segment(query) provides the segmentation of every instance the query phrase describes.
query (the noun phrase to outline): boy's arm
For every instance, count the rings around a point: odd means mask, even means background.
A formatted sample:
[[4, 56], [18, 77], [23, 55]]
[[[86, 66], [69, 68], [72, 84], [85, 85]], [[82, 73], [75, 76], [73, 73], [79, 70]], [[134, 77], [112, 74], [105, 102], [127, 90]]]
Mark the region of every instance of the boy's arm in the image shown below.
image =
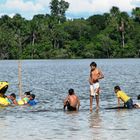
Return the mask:
[[67, 96], [64, 101], [64, 106], [65, 106], [68, 100], [69, 96]]
[[99, 75], [98, 79], [100, 79], [104, 78], [104, 76], [101, 70], [99, 70]]
[[118, 98], [118, 107], [120, 107], [120, 98]]
[[80, 101], [78, 97], [78, 111], [80, 106]]
[[18, 105], [18, 102], [15, 100], [12, 102], [16, 105]]
[[67, 96], [64, 101], [63, 107], [64, 111], [67, 105], [67, 103], [69, 96]]
[[92, 72], [90, 72], [89, 80], [89, 84], [92, 85], [93, 84], [92, 79]]
[[89, 78], [89, 84], [92, 85], [93, 84], [90, 76]]

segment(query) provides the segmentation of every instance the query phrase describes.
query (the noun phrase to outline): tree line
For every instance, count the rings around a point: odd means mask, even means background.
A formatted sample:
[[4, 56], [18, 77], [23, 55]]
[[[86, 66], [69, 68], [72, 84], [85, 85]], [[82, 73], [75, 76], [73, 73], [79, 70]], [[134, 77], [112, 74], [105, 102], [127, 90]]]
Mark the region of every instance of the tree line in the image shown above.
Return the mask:
[[91, 16], [86, 19], [82, 18], [76, 19], [67, 19], [65, 15], [69, 7], [69, 3], [63, 0], [52, 0], [50, 3], [50, 14], [42, 14], [34, 15], [32, 19], [28, 20], [24, 18], [19, 14], [15, 14], [12, 18], [7, 15], [3, 15], [0, 19], [0, 59], [35, 59], [68, 58], [140, 58], [140, 7], [136, 7], [134, 10], [133, 8], [130, 16], [127, 12], [122, 11], [117, 7], [113, 6], [108, 13], [100, 14]]

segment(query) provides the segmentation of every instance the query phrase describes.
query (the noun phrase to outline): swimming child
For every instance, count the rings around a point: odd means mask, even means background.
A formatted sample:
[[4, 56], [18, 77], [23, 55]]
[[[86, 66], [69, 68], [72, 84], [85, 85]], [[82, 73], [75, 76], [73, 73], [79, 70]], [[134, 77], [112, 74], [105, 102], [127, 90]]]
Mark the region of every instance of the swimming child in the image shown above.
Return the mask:
[[11, 104], [19, 105], [18, 104], [18, 102], [17, 102], [15, 93], [11, 93], [13, 94], [9, 94], [11, 95], [6, 97], [10, 100]]
[[23, 105], [27, 104], [30, 98], [30, 91], [24, 93], [24, 97], [21, 98], [18, 102], [19, 105]]
[[24, 95], [25, 95], [23, 99], [22, 97], [22, 99], [25, 105], [26, 104], [27, 104], [30, 99], [31, 92], [30, 94], [29, 90], [28, 92], [25, 92]]
[[115, 92], [118, 99], [118, 107], [120, 107], [120, 100], [124, 102], [124, 106], [129, 109], [132, 109], [133, 107], [133, 100], [130, 98], [132, 97], [130, 97], [124, 92], [123, 92], [119, 86], [115, 86], [114, 88], [114, 92]]
[[37, 101], [35, 99], [35, 95], [33, 94], [31, 94], [28, 102], [27, 105], [32, 106], [37, 104]]

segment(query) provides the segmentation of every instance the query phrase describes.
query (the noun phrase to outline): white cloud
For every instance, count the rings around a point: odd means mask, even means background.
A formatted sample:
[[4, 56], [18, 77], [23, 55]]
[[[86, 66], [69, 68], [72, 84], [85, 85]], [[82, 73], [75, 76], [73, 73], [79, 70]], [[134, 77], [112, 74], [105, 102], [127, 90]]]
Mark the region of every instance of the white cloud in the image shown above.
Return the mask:
[[134, 0], [112, 0], [114, 1], [109, 0], [110, 6], [110, 7], [114, 5], [115, 6], [119, 7], [121, 11], [130, 11], [136, 6], [132, 5], [132, 1]]
[[27, 12], [35, 12], [41, 9], [42, 8], [43, 8], [41, 4], [39, 3], [34, 3], [31, 1], [23, 2], [23, 0], [7, 0], [5, 4], [1, 6], [4, 8], [10, 10], [15, 10]]
[[[140, 7], [140, 0], [64, 0], [70, 3], [69, 9], [67, 11], [67, 16], [74, 18], [71, 16], [79, 17], [83, 17], [95, 14], [99, 14], [107, 12], [111, 9], [112, 6], [116, 6], [122, 11], [130, 12], [135, 7], [139, 5]], [[49, 5], [51, 1], [52, 0], [25, 0], [27, 1], [21, 0], [5, 0], [7, 1], [3, 4], [0, 3], [0, 15], [2, 15], [3, 11], [9, 15], [13, 15], [13, 13], [18, 13], [27, 18], [30, 17], [31, 17], [36, 14], [44, 14], [49, 13], [50, 10]]]
[[4, 14], [3, 13], [3, 10], [5, 14], [10, 15], [8, 16], [15, 15], [17, 13], [21, 14], [22, 16], [26, 18], [31, 19], [31, 17], [32, 17], [37, 14], [45, 14], [49, 12], [49, 5], [50, 1], [47, 1], [47, 2], [44, 0], [34, 0], [36, 1], [30, 0], [26, 1], [22, 0], [7, 0], [5, 3], [1, 4], [0, 5], [0, 15]]
[[90, 13], [88, 12], [95, 13], [99, 12], [101, 13], [108, 12], [112, 6], [116, 6], [120, 8], [119, 9], [122, 11], [131, 11], [132, 9], [133, 7], [134, 9], [134, 5], [132, 5], [133, 0], [74, 0], [76, 1], [72, 0], [67, 0], [70, 4], [70, 6], [68, 12], [78, 13], [81, 12], [83, 13], [84, 12]]

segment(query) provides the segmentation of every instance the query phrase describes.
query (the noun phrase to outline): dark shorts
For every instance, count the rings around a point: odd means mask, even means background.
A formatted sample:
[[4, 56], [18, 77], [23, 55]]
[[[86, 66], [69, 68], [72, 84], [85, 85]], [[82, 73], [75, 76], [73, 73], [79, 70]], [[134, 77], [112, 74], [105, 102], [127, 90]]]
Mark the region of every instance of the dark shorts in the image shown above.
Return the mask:
[[76, 107], [74, 107], [70, 106], [69, 102], [67, 102], [67, 107], [68, 111], [76, 111]]
[[125, 104], [128, 109], [132, 109], [133, 107], [133, 100], [130, 98]]

